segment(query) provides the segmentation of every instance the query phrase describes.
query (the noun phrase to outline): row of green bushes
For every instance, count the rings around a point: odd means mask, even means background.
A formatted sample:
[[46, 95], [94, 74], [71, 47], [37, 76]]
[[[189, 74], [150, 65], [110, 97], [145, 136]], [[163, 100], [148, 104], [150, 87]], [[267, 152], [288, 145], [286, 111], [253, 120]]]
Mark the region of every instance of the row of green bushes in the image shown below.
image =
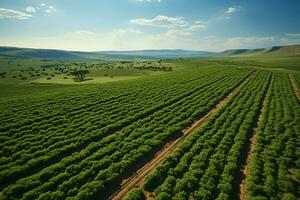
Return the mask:
[[241, 153], [251, 132], [261, 105], [263, 97], [267, 90], [269, 75], [268, 73], [259, 72], [256, 77], [251, 79], [237, 94], [221, 111], [213, 115], [201, 129], [191, 135], [177, 148], [173, 154], [166, 158], [146, 180], [144, 185], [144, 189], [150, 192], [155, 191], [156, 199], [188, 199], [192, 196], [195, 199], [232, 199], [233, 192], [236, 187], [234, 180], [236, 180], [238, 174], [241, 167], [240, 163]]
[[[90, 199], [107, 193], [125, 177], [145, 160], [154, 155], [156, 151], [166, 144], [171, 139], [178, 136], [184, 128], [208, 111], [221, 99], [233, 89], [248, 71], [233, 70], [217, 75], [210, 73], [204, 76], [200, 74], [203, 78], [182, 84], [178, 84], [182, 79], [178, 79], [169, 87], [156, 86], [151, 88], [145, 82], [145, 88], [140, 88], [139, 92], [134, 91], [129, 94], [137, 98], [128, 101], [128, 105], [137, 105], [147, 98], [148, 102], [153, 104], [146, 109], [138, 112], [131, 110], [134, 114], [118, 120], [112, 124], [108, 121], [108, 125], [95, 126], [98, 120], [92, 120], [100, 114], [90, 109], [91, 118], [87, 117], [80, 111], [91, 107], [83, 105], [81, 109], [74, 110], [73, 114], [77, 113], [73, 120], [77, 119], [80, 126], [73, 129], [78, 133], [65, 141], [61, 147], [49, 146], [52, 151], [47, 150], [47, 146], [43, 147], [44, 151], [39, 156], [29, 160], [26, 164], [13, 169], [17, 169], [16, 173], [7, 171], [1, 173], [2, 180], [8, 180], [19, 175], [18, 181], [3, 190], [4, 199], [17, 199], [21, 198], [28, 199], [44, 199], [52, 196], [58, 199]], [[117, 109], [121, 109], [115, 113], [123, 116], [130, 112], [122, 110], [122, 103], [106, 107], [113, 112]], [[65, 119], [58, 115], [55, 120], [51, 121], [50, 125], [57, 127], [65, 124]], [[25, 173], [37, 168], [41, 170], [32, 175], [22, 178]], [[59, 128], [58, 132], [52, 132], [53, 137], [61, 141]], [[101, 106], [101, 103], [89, 103], [93, 106]], [[150, 92], [156, 90], [152, 95], [148, 96], [145, 92]], [[52, 120], [52, 115], [42, 118]], [[100, 113], [110, 112], [100, 109]], [[84, 147], [82, 151], [78, 151], [78, 147]], [[36, 141], [35, 146], [43, 144]], [[166, 85], [173, 81], [167, 80]], [[113, 133], [108, 136], [104, 133]], [[69, 131], [66, 136], [73, 133]], [[40, 135], [37, 130], [36, 136]], [[71, 122], [72, 126], [77, 124]], [[26, 123], [29, 127], [31, 123]], [[86, 145], [82, 145], [84, 141]]]
[[292, 90], [290, 83], [286, 74], [274, 73], [274, 77], [271, 86], [270, 90], [267, 96], [265, 105], [262, 114], [257, 133], [255, 146], [249, 169], [249, 174], [246, 180], [246, 184], [248, 195], [248, 199], [287, 199], [291, 200], [299, 198], [299, 186], [300, 162], [300, 107], [295, 95]]

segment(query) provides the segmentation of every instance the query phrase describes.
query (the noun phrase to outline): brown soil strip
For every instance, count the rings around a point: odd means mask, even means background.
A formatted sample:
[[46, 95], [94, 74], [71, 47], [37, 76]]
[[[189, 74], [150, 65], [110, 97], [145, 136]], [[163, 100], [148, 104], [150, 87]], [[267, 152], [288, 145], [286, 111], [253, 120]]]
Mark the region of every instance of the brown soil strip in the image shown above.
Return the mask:
[[288, 74], [288, 77], [291, 84], [293, 90], [298, 100], [299, 103], [300, 101], [300, 93], [297, 85], [292, 75], [290, 74]]
[[246, 163], [247, 163], [244, 167], [242, 171], [244, 176], [244, 177], [240, 185], [240, 200], [247, 200], [247, 193], [246, 182], [246, 178], [248, 174], [249, 170], [249, 165], [251, 162], [254, 149], [256, 144], [257, 129], [256, 127], [253, 131], [253, 136], [250, 140], [250, 150], [249, 150]]
[[251, 75], [240, 83], [233, 91], [222, 100], [211, 110], [204, 116], [197, 121], [188, 128], [184, 129], [182, 137], [179, 138], [165, 145], [165, 147], [160, 151], [156, 154], [154, 158], [140, 169], [134, 175], [127, 179], [123, 181], [120, 189], [108, 198], [111, 200], [119, 200], [125, 197], [126, 195], [133, 187], [138, 186], [142, 186], [147, 175], [162, 161], [165, 157], [173, 152], [179, 143], [193, 131], [204, 123], [205, 123], [209, 116], [210, 116], [214, 113], [218, 112], [244, 85], [248, 82], [248, 80], [256, 74], [255, 71], [252, 71]]

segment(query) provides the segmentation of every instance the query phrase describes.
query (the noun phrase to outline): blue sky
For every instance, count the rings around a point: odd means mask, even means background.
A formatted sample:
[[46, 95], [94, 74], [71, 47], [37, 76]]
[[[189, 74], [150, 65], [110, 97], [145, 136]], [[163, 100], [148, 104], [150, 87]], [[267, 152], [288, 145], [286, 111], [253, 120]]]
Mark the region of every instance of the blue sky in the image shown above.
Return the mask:
[[253, 0], [249, 1], [233, 0], [121, 0], [0, 0], [0, 46], [12, 46], [59, 49], [89, 51], [100, 50], [125, 50], [148, 49], [183, 49], [219, 51], [234, 48], [255, 48], [281, 45], [300, 44], [300, 0]]

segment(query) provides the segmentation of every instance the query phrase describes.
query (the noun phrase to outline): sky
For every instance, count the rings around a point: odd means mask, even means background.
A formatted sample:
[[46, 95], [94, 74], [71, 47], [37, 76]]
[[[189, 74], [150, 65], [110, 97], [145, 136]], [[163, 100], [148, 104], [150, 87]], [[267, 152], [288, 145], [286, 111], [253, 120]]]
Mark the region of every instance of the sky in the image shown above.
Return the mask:
[[166, 0], [0, 0], [0, 46], [11, 46], [35, 48], [58, 49], [84, 51], [119, 50], [164, 49], [177, 49], [219, 51], [228, 49], [245, 48], [258, 48], [285, 45], [300, 44], [300, 0]]

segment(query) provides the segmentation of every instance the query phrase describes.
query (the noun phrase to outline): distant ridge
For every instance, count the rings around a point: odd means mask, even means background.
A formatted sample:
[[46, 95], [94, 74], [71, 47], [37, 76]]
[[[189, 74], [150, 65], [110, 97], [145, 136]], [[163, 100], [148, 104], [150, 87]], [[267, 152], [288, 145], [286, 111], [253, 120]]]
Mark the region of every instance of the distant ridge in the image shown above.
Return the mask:
[[28, 58], [51, 59], [93, 59], [112, 60], [116, 60], [116, 59], [120, 60], [141, 59], [161, 59], [182, 58], [203, 57], [207, 57], [217, 55], [218, 53], [206, 51], [200, 51], [180, 50], [182, 49], [174, 50], [147, 50], [125, 51], [94, 51], [90, 52], [70, 51], [63, 50], [43, 49], [26, 48], [10, 47], [0, 47], [0, 55], [5, 56], [17, 57], [22, 58]]
[[270, 48], [266, 48], [250, 49], [232, 49], [224, 51], [218, 54], [217, 56], [300, 56], [300, 45], [291, 45], [289, 46], [274, 46]]
[[300, 45], [291, 45], [289, 46], [276, 46], [269, 48], [247, 49], [232, 49], [221, 52], [200, 51], [196, 51], [177, 49], [172, 50], [172, 49], [145, 50], [127, 51], [97, 51], [91, 52], [69, 51], [64, 50], [42, 49], [25, 48], [11, 47], [0, 47], [0, 56], [9, 57], [14, 57], [28, 59], [61, 59], [84, 60], [88, 59], [91, 60], [101, 60], [105, 61], [116, 60], [148, 59], [164, 59], [187, 58], [215, 57], [248, 56], [295, 56], [300, 57]]
[[145, 50], [125, 51], [98, 51], [97, 53], [108, 55], [118, 55], [135, 56], [139, 56], [157, 58], [184, 58], [201, 57], [205, 57], [214, 56], [218, 54], [218, 53], [206, 51], [195, 51], [178, 49], [172, 50], [166, 49], [162, 49], [160, 50]]

